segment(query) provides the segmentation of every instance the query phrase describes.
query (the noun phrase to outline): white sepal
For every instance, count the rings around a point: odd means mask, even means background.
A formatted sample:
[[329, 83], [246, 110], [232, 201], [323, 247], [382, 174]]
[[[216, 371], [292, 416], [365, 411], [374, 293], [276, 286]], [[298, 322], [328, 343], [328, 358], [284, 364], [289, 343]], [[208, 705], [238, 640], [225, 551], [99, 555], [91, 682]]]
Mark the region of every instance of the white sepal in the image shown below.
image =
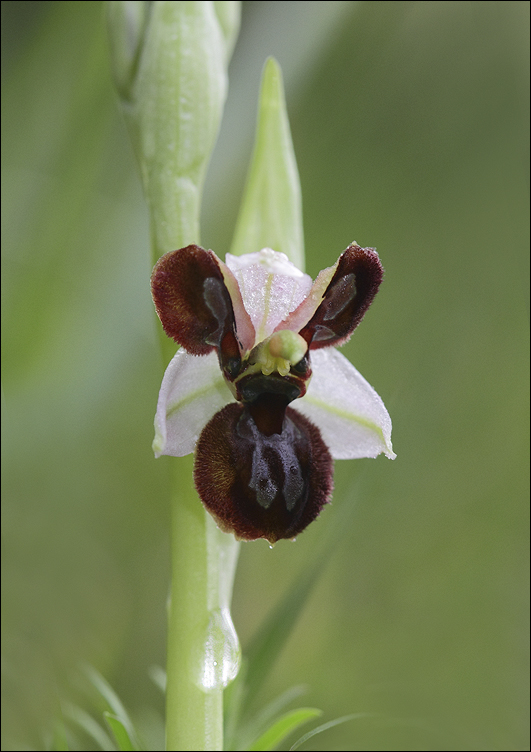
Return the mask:
[[323, 348], [311, 352], [311, 364], [313, 373], [307, 393], [303, 398], [295, 400], [290, 406], [297, 410], [313, 422], [320, 430], [324, 441], [327, 445], [334, 459], [354, 459], [368, 457], [373, 458], [384, 452], [389, 459], [395, 459], [391, 441], [391, 419], [380, 397], [372, 387], [343, 355], [334, 348]]
[[213, 352], [205, 356], [193, 356], [181, 347], [168, 366], [164, 375], [160, 391], [155, 419], [155, 437], [153, 443], [153, 449], [156, 457], [163, 455], [184, 456], [192, 452], [203, 428], [216, 412], [234, 399], [220, 370], [217, 354]]

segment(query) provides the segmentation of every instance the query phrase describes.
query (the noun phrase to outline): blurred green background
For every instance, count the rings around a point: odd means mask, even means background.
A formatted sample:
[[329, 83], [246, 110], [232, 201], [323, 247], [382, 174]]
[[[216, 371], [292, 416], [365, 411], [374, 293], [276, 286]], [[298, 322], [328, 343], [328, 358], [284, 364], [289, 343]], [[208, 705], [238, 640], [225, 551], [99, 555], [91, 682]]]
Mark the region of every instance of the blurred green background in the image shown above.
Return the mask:
[[[261, 67], [267, 55], [275, 55], [283, 68], [293, 135], [303, 189], [308, 271], [313, 277], [352, 241], [377, 247], [386, 269], [386, 280], [366, 319], [343, 351], [383, 397], [392, 417], [397, 460], [337, 462], [335, 501], [296, 542], [244, 544], [236, 580], [233, 615], [244, 648], [270, 609], [307, 568], [322, 537], [340, 519], [344, 533], [330, 549], [329, 562], [265, 688], [263, 701], [297, 683], [309, 685], [303, 703], [324, 709], [323, 721], [352, 712], [376, 714], [338, 727], [307, 743], [306, 750], [528, 750], [528, 102], [529, 3], [525, 2], [243, 2], [242, 28], [231, 66], [226, 114], [205, 193], [202, 243], [223, 256], [229, 246], [251, 148]], [[88, 660], [106, 676], [145, 729], [153, 729], [164, 704], [147, 671], [165, 660], [165, 607], [169, 570], [167, 457], [155, 462], [151, 450], [153, 417], [162, 373], [149, 287], [150, 263], [147, 217], [130, 145], [110, 81], [101, 2], [2, 2], [2, 7], [3, 553], [3, 749], [43, 749], [43, 733], [58, 710], [60, 697], [76, 696], [79, 664]]]

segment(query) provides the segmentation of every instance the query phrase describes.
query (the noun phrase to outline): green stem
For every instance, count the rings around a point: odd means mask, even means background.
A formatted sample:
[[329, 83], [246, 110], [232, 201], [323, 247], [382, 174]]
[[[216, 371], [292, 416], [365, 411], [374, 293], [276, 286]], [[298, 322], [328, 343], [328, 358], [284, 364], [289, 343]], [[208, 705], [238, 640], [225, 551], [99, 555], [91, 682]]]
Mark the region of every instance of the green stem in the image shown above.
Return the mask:
[[[222, 717], [222, 687], [206, 691], [201, 685], [201, 673], [206, 651], [206, 644], [203, 636], [208, 627], [208, 593], [214, 585], [209, 579], [207, 540], [207, 518], [200, 501], [191, 494], [181, 494], [175, 493], [172, 500], [171, 538], [172, 542], [171, 589], [168, 618], [167, 693], [166, 750], [221, 750], [223, 746]], [[178, 477], [173, 487], [178, 488]], [[179, 462], [179, 469], [182, 474], [183, 467]]]
[[[109, 2], [108, 7], [113, 71], [138, 161], [150, 213], [153, 260], [170, 251], [199, 241], [200, 204], [204, 176], [217, 133], [226, 92], [226, 68], [238, 26], [238, 4], [233, 2]], [[191, 485], [192, 469], [190, 458], [173, 459], [171, 535], [172, 557], [168, 633], [166, 750], [223, 750], [223, 688], [236, 676], [241, 656], [229, 609], [239, 545], [230, 535], [220, 532], [205, 511]], [[256, 146], [232, 252], [237, 254], [257, 251], [267, 245], [284, 252], [302, 269], [304, 264], [300, 189], [285, 107], [281, 75], [277, 63], [270, 59], [265, 66], [261, 92]], [[174, 345], [165, 337], [161, 345], [165, 362], [173, 355]]]
[[[171, 597], [169, 607], [169, 621], [167, 675], [167, 750], [223, 750], [222, 715], [223, 711], [222, 698], [223, 688], [237, 673], [240, 657], [237, 639], [228, 611], [239, 545], [232, 537], [220, 532], [193, 494], [180, 494], [175, 496], [172, 511], [172, 560]], [[175, 487], [182, 486], [183, 468], [180, 463], [175, 472]]]
[[[139, 165], [151, 222], [152, 256], [154, 262], [164, 253], [199, 241], [199, 221], [203, 180], [218, 131], [227, 87], [227, 65], [239, 24], [239, 4], [235, 2], [111, 2], [107, 3], [113, 72]], [[239, 663], [239, 648], [228, 610], [237, 553], [232, 537], [219, 532], [203, 507], [194, 489], [182, 480], [192, 478], [190, 458], [173, 460], [171, 534], [172, 560], [168, 631], [166, 749], [171, 750], [223, 750], [222, 689], [236, 674]], [[175, 352], [175, 344], [164, 336], [160, 341], [165, 365]]]

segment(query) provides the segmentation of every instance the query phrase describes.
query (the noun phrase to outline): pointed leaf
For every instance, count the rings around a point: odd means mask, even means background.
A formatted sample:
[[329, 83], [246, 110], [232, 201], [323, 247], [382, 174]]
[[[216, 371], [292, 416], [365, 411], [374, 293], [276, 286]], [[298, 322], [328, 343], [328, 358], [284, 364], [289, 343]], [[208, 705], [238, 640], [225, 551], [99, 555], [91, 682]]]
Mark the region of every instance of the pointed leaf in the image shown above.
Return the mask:
[[292, 752], [300, 747], [304, 743], [312, 737], [333, 727], [351, 720], [369, 717], [373, 717], [377, 714], [365, 713], [358, 713], [356, 714], [352, 714], [330, 721], [315, 728], [298, 739], [290, 748], [290, 752]]
[[68, 752], [69, 748], [68, 741], [67, 741], [65, 725], [62, 720], [56, 720], [53, 735], [53, 739], [51, 743], [51, 749], [55, 752]]
[[280, 718], [248, 748], [252, 752], [274, 750], [285, 738], [297, 728], [311, 719], [317, 717], [322, 714], [321, 710], [313, 708], [302, 708], [288, 712]]
[[[249, 750], [253, 740], [264, 733], [267, 727], [271, 725], [274, 718], [285, 709], [287, 705], [308, 691], [308, 687], [304, 685], [298, 685], [290, 688], [274, 699], [263, 708], [246, 724], [238, 724], [236, 716], [231, 712], [235, 708], [228, 708], [226, 734], [227, 750]], [[240, 682], [240, 690], [243, 690], [243, 682]]]
[[286, 706], [307, 692], [308, 688], [303, 685], [296, 685], [285, 691], [275, 698], [264, 707], [259, 712], [253, 720], [253, 725], [258, 729], [263, 729], [271, 723], [273, 718], [279, 714]]
[[[105, 699], [114, 713], [110, 714], [118, 720], [126, 731], [128, 738], [134, 740], [132, 749], [139, 749], [133, 725], [124, 706], [115, 692], [105, 679], [92, 667], [89, 666], [86, 669], [86, 673], [91, 682], [104, 699]], [[114, 726], [110, 724], [114, 732]]]
[[241, 714], [246, 714], [252, 706], [254, 700], [286, 642], [317, 580], [330, 558], [330, 548], [325, 545], [320, 554], [316, 554], [313, 565], [301, 576], [294, 581], [284, 597], [266, 620], [253, 640], [247, 652], [246, 657], [248, 661], [246, 678], [247, 690]]
[[103, 714], [109, 725], [116, 739], [119, 750], [126, 752], [133, 752], [139, 748], [134, 745], [124, 724], [119, 717], [106, 711]]
[[68, 704], [64, 710], [65, 716], [78, 725], [96, 744], [100, 748], [106, 752], [111, 752], [116, 748], [108, 735], [99, 723], [83, 709], [75, 705]]
[[264, 68], [260, 97], [257, 132], [253, 156], [231, 250], [232, 254], [237, 256], [258, 251], [267, 247], [283, 253], [300, 269], [304, 270], [304, 247], [302, 221], [302, 206], [300, 184], [287, 115], [280, 68], [274, 59], [268, 58]]

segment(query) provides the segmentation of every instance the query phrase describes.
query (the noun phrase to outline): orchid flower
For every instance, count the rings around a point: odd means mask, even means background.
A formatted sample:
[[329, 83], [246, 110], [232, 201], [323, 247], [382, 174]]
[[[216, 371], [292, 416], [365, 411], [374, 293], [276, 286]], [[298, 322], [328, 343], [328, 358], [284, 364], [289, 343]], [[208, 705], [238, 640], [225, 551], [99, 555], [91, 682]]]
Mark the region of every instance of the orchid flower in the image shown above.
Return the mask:
[[154, 455], [183, 456], [195, 451], [194, 480], [201, 500], [221, 529], [247, 541], [265, 537], [272, 545], [280, 538], [294, 538], [315, 518], [330, 499], [333, 485], [333, 459], [375, 457], [382, 452], [393, 459], [390, 417], [379, 395], [335, 347], [347, 341], [371, 304], [384, 273], [377, 252], [353, 243], [342, 253], [335, 265], [322, 271], [314, 282], [283, 254], [268, 248], [238, 257], [227, 254], [225, 264], [211, 251], [192, 245], [163, 255], [152, 270], [152, 296], [165, 333], [182, 346], [170, 363], [163, 378], [155, 420]]

